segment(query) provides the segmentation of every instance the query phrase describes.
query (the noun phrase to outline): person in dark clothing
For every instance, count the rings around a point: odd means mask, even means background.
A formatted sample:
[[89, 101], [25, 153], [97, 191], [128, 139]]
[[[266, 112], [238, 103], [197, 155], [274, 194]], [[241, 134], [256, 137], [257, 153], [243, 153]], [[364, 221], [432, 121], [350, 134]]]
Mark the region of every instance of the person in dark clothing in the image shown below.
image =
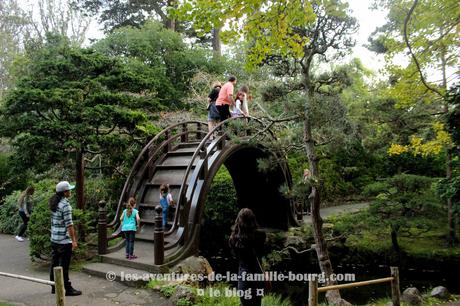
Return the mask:
[[222, 86], [220, 82], [215, 82], [211, 91], [209, 95], [208, 96], [208, 108], [207, 106], [208, 114], [208, 130], [209, 132], [213, 130], [219, 121], [220, 119], [220, 115], [218, 110], [216, 106], [216, 101], [218, 97], [221, 87]]
[[33, 186], [28, 186], [20, 195], [18, 201], [19, 210], [19, 214], [23, 222], [23, 223], [20, 227], [18, 233], [15, 238], [20, 242], [24, 241], [24, 235], [27, 229], [28, 224], [30, 217], [33, 203], [32, 196], [33, 195], [35, 190]]
[[[261, 249], [265, 241], [265, 234], [257, 231], [258, 225], [254, 214], [250, 208], [242, 208], [238, 214], [229, 239], [229, 245], [233, 253], [238, 259], [239, 264], [238, 277], [238, 288], [241, 304], [244, 306], [252, 306], [261, 305], [262, 295], [264, 287], [263, 272], [255, 251]], [[245, 279], [245, 275], [251, 275], [255, 280], [250, 281]]]
[[[65, 296], [72, 296], [81, 295], [82, 292], [73, 288], [69, 279], [68, 273], [73, 249], [78, 247], [76, 235], [72, 219], [72, 208], [68, 200], [71, 195], [71, 191], [75, 186], [71, 185], [66, 181], [61, 181], [56, 186], [56, 192], [49, 200], [49, 207], [51, 211], [51, 236], [52, 258], [50, 270], [50, 280], [54, 282], [54, 277], [53, 268], [62, 265], [65, 291]], [[55, 294], [55, 287], [52, 286], [51, 294]]]

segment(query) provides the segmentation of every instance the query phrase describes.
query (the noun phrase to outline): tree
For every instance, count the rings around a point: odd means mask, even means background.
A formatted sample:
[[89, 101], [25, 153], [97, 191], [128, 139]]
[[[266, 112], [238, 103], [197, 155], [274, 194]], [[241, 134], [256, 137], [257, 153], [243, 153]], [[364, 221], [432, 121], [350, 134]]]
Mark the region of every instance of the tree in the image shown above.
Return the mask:
[[402, 232], [411, 228], [415, 228], [419, 231], [425, 231], [431, 229], [431, 224], [425, 219], [419, 217], [428, 216], [432, 218], [439, 214], [438, 200], [430, 186], [434, 183], [435, 179], [429, 177], [406, 174], [399, 174], [380, 182], [375, 183], [376, 187], [373, 191], [376, 193], [376, 199], [370, 206], [370, 213], [372, 214], [375, 224], [384, 224], [390, 228], [392, 247], [396, 253], [400, 253], [401, 249], [398, 241], [398, 237]]
[[16, 0], [8, 0], [0, 2], [0, 100], [3, 95], [3, 91], [9, 87], [11, 82], [11, 78], [10, 69], [15, 57], [21, 52], [24, 40], [25, 29], [30, 25], [30, 21], [26, 13], [20, 7]]
[[175, 15], [170, 13], [177, 5], [177, 0], [139, 0], [133, 1], [111, 0], [72, 0], [74, 6], [86, 14], [92, 16], [99, 15], [99, 22], [103, 25], [105, 32], [111, 32], [118, 28], [129, 26], [140, 28], [148, 21], [160, 21], [167, 29], [185, 34], [194, 41], [198, 41], [201, 44], [206, 45], [210, 43], [216, 55], [220, 57], [221, 51], [221, 45], [219, 35], [220, 28], [215, 28], [202, 35], [198, 36], [188, 22], [177, 22]]
[[[376, 31], [373, 46], [381, 46], [375, 50], [384, 51], [389, 62], [387, 68], [392, 76], [393, 82], [388, 94], [396, 99], [399, 105], [409, 109], [413, 105], [422, 101], [430, 104], [438, 110], [433, 113], [432, 133], [428, 133], [429, 137], [424, 137], [420, 135], [412, 135], [409, 145], [396, 144], [390, 148], [390, 153], [395, 154], [410, 151], [416, 154], [446, 154], [446, 179], [452, 175], [451, 156], [452, 142], [449, 135], [445, 130], [444, 118], [438, 115], [448, 113], [448, 87], [449, 81], [458, 76], [458, 56], [460, 41], [459, 24], [460, 6], [457, 1], [384, 0], [376, 3], [389, 9], [388, 23]], [[448, 222], [449, 226], [447, 239], [449, 246], [457, 241], [455, 226], [455, 216], [451, 199], [447, 199]], [[391, 62], [394, 57], [403, 53], [408, 51], [410, 64], [405, 67], [398, 66]], [[439, 76], [439, 80], [427, 77], [433, 75]]]
[[[316, 146], [322, 143], [321, 139], [315, 139], [313, 131], [314, 121], [320, 118], [314, 117], [313, 106], [320, 104], [323, 98], [333, 105], [337, 98], [328, 94], [327, 84], [333, 82], [334, 77], [328, 83], [329, 77], [323, 82], [315, 77], [313, 70], [315, 60], [319, 58], [338, 58], [354, 44], [350, 36], [356, 29], [356, 21], [348, 15], [347, 5], [337, 0], [327, 0], [306, 2], [302, 1], [277, 1], [255, 0], [239, 1], [235, 0], [223, 1], [195, 0], [197, 1], [186, 1], [179, 7], [178, 15], [192, 21], [196, 29], [207, 32], [213, 28], [222, 26], [226, 22], [227, 29], [221, 32], [223, 41], [236, 40], [241, 33], [248, 44], [247, 64], [251, 67], [264, 64], [277, 63], [287, 64], [285, 71], [298, 81], [291, 89], [300, 92], [300, 111], [293, 117], [299, 120], [303, 130], [302, 147], [308, 158], [313, 181], [319, 184], [312, 184], [310, 199], [316, 248], [321, 270], [328, 276], [332, 274], [332, 266], [322, 232], [322, 220], [320, 216], [320, 185], [319, 157], [316, 152]], [[345, 303], [338, 291], [329, 291], [327, 295], [329, 303], [339, 305]], [[288, 121], [284, 118], [273, 122]], [[318, 87], [324, 90], [318, 95]], [[336, 283], [328, 279], [328, 284]], [[331, 56], [331, 50], [337, 51]]]
[[123, 155], [135, 138], [153, 134], [157, 129], [148, 121], [160, 107], [154, 92], [149, 92], [156, 77], [152, 70], [134, 63], [126, 63], [101, 54], [90, 49], [83, 49], [70, 46], [68, 39], [58, 36], [48, 36], [45, 42], [39, 42], [28, 49], [15, 86], [7, 94], [4, 105], [0, 111], [0, 135], [11, 138], [16, 151], [13, 156], [19, 169], [43, 170], [58, 162], [62, 162], [70, 155], [74, 155], [77, 186], [77, 208], [84, 209], [84, 158], [86, 154]]
[[92, 45], [95, 49], [110, 56], [117, 56], [125, 58], [137, 63], [137, 65], [143, 65], [155, 73], [156, 77], [152, 89], [157, 93], [157, 97], [160, 102], [171, 107], [183, 107], [184, 98], [188, 96], [190, 90], [189, 85], [194, 75], [199, 71], [203, 71], [214, 72], [213, 62], [209, 60], [209, 52], [199, 48], [190, 48], [184, 43], [181, 35], [165, 28], [158, 22], [149, 21], [139, 28], [127, 27], [116, 29], [105, 38]]
[[110, 32], [117, 28], [126, 26], [141, 27], [145, 22], [153, 17], [160, 20], [164, 26], [171, 30], [175, 31], [175, 20], [170, 18], [168, 15], [168, 9], [174, 7], [176, 1], [172, 0], [139, 0], [133, 1], [111, 0], [72, 0], [74, 6], [78, 8], [80, 11], [85, 12], [89, 15], [99, 15], [99, 22], [102, 23], [106, 32]]

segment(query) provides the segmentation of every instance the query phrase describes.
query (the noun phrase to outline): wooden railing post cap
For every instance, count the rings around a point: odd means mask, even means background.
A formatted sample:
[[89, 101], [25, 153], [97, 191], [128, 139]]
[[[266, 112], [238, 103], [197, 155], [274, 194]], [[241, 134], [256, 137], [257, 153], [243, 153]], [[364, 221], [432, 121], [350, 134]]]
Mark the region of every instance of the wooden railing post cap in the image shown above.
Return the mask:
[[101, 208], [105, 208], [106, 204], [106, 201], [104, 200], [102, 200], [98, 202], [98, 206]]

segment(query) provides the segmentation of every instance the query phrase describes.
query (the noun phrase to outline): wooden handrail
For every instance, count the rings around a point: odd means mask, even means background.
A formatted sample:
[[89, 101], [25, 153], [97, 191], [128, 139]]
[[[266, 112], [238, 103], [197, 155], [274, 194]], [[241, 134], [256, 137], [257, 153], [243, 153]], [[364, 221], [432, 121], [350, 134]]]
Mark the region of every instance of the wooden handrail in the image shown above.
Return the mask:
[[144, 157], [144, 155], [148, 154], [148, 150], [166, 134], [166, 133], [171, 131], [176, 128], [181, 127], [185, 124], [188, 125], [196, 124], [199, 125], [206, 126], [206, 123], [198, 121], [188, 121], [184, 123], [184, 122], [174, 124], [167, 127], [158, 134], [146, 144], [139, 154], [131, 169], [122, 191], [117, 208], [113, 221], [106, 225], [109, 227], [113, 227], [118, 224], [119, 219], [121, 210], [121, 205], [123, 204], [125, 195], [132, 188], [131, 184], [134, 176], [137, 172], [141, 165], [140, 164]]
[[3, 272], [0, 272], [0, 276], [19, 279], [33, 282], [46, 285], [54, 286], [55, 290], [56, 298], [56, 306], [64, 306], [66, 305], [64, 285], [63, 270], [62, 266], [58, 266], [53, 268], [54, 281], [50, 281], [31, 277]]
[[[244, 120], [256, 122], [273, 138], [276, 137], [270, 129], [266, 129], [266, 125], [260, 119], [253, 117], [233, 117], [221, 122], [202, 139], [190, 161], [181, 184], [177, 208], [182, 205], [185, 209], [189, 199], [193, 199], [194, 190], [196, 186], [193, 182], [189, 182], [191, 186], [188, 186], [187, 182], [191, 173], [191, 171], [196, 159], [199, 158], [206, 162], [201, 163], [201, 166], [198, 162], [193, 170], [199, 173], [203, 171], [202, 167], [210, 165], [208, 161], [210, 154], [214, 154], [213, 150], [217, 147], [219, 150], [219, 145], [225, 142], [227, 137], [227, 133], [223, 131], [223, 127], [236, 120]], [[217, 134], [218, 131], [220, 134], [217, 141], [208, 146], [207, 144], [212, 136]], [[190, 232], [189, 231], [188, 227], [190, 222], [186, 222], [184, 226], [184, 233]], [[188, 193], [187, 188], [192, 188]], [[286, 170], [282, 167], [283, 172]], [[205, 152], [204, 154], [200, 152]]]
[[357, 287], [390, 282], [391, 283], [392, 301], [393, 306], [400, 306], [400, 299], [399, 276], [399, 272], [398, 267], [390, 267], [391, 275], [390, 277], [382, 278], [371, 280], [350, 283], [344, 284], [327, 286], [318, 288], [318, 279], [315, 279], [309, 282], [309, 289], [308, 306], [318, 306], [318, 293], [327, 291], [332, 290], [336, 290]]
[[382, 283], [390, 282], [394, 280], [394, 277], [385, 277], [387, 278], [383, 278], [365, 281], [356, 282], [344, 284], [328, 286], [324, 287], [320, 287], [316, 290], [319, 292], [325, 292], [331, 290], [336, 290], [350, 288], [364, 286]]

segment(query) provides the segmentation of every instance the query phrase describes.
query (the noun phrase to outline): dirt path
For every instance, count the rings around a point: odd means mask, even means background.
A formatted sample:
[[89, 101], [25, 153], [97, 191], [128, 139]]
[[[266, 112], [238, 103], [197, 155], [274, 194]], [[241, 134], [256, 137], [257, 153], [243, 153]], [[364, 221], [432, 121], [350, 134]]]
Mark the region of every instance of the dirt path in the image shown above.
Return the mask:
[[[332, 207], [322, 208], [320, 212], [322, 218], [324, 218], [335, 215], [346, 213], [350, 213], [365, 209], [369, 206], [369, 203], [365, 202], [363, 203], [346, 204], [342, 205], [334, 206]], [[311, 225], [311, 216], [309, 215], [305, 215], [304, 218], [304, 222], [306, 223], [310, 223]]]
[[[104, 279], [92, 277], [86, 274], [79, 272], [70, 271], [70, 279], [74, 287], [82, 291], [83, 295], [75, 297], [66, 297], [67, 301], [67, 305], [96, 305], [100, 306], [113, 305], [170, 305], [169, 302], [151, 290], [131, 288], [116, 282], [111, 282]], [[9, 235], [0, 234], [0, 271], [10, 273], [23, 275], [48, 280], [49, 278], [48, 266], [31, 263], [28, 253], [29, 251], [27, 240], [21, 243], [16, 241], [13, 236]], [[0, 303], [6, 303], [14, 305], [35, 305], [40, 306], [55, 305], [55, 295], [50, 294], [50, 286], [39, 284], [27, 281], [0, 276]]]

